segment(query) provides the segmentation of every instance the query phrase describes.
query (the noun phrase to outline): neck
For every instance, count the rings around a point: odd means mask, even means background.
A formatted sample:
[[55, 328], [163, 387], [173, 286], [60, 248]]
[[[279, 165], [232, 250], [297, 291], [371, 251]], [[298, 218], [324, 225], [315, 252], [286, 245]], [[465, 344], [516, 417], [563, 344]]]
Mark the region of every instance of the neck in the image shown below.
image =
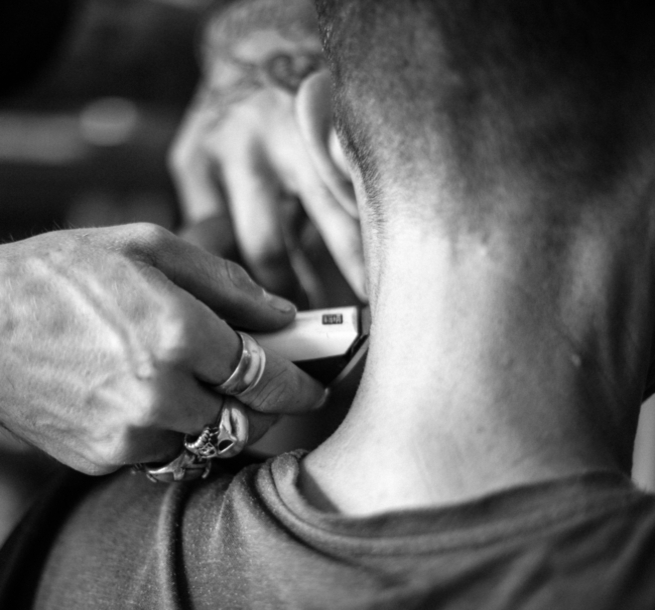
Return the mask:
[[348, 418], [334, 436], [305, 459], [300, 485], [316, 505], [358, 515], [458, 502], [508, 487], [597, 470], [629, 471], [635, 427], [647, 367], [651, 338], [650, 253], [646, 247], [650, 227], [636, 216], [616, 219], [596, 231], [597, 220], [581, 222], [567, 234], [565, 246], [552, 247], [552, 236], [533, 223], [531, 229], [501, 230], [486, 236], [454, 240], [399, 224], [385, 242], [386, 255], [372, 300], [373, 328], [365, 376]]

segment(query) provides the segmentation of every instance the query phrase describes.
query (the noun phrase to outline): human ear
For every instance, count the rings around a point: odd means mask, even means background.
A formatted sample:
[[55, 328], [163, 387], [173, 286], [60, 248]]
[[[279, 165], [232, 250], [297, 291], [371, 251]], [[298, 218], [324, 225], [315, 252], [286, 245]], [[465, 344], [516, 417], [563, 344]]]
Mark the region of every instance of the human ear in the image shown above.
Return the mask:
[[306, 78], [299, 88], [296, 100], [296, 115], [300, 132], [308, 153], [319, 176], [333, 196], [348, 213], [356, 218], [358, 214], [356, 199], [347, 160], [341, 146], [333, 125], [331, 99], [330, 77], [328, 70], [322, 70]]

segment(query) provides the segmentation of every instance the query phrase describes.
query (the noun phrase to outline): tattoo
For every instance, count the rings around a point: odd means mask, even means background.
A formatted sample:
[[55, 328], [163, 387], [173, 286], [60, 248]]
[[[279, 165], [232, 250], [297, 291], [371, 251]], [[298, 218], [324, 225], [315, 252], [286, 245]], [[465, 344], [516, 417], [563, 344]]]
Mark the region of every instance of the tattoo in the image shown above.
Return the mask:
[[201, 58], [203, 66], [204, 101], [211, 104], [219, 121], [229, 107], [267, 87], [273, 87], [292, 93], [296, 92], [303, 79], [323, 65], [323, 58], [313, 3], [309, 0], [240, 0], [211, 15], [204, 32], [201, 51]]
[[209, 18], [203, 42], [209, 46], [217, 45], [224, 49], [232, 47], [240, 41], [257, 32], [273, 32], [293, 43], [303, 43], [309, 40], [320, 46], [317, 22], [313, 3], [309, 0], [240, 0], [221, 10], [215, 11]]
[[264, 69], [265, 72], [274, 84], [290, 92], [296, 92], [302, 82], [307, 76], [321, 67], [322, 57], [314, 55], [299, 55], [279, 54], [270, 58], [265, 62]]

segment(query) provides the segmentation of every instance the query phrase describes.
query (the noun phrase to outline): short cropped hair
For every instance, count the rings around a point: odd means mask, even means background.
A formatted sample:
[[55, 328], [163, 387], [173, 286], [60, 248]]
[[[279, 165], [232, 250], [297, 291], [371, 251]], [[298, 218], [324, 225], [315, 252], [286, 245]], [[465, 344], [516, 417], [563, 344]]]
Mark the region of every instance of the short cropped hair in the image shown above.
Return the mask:
[[652, 143], [655, 121], [652, 111], [655, 74], [655, 3], [632, 0], [601, 2], [589, 0], [316, 0], [319, 25], [335, 88], [335, 116], [338, 132], [348, 155], [359, 168], [370, 198], [392, 177], [406, 177], [439, 163], [473, 201], [505, 172], [537, 184], [565, 184], [585, 192], [608, 188], [643, 146]]

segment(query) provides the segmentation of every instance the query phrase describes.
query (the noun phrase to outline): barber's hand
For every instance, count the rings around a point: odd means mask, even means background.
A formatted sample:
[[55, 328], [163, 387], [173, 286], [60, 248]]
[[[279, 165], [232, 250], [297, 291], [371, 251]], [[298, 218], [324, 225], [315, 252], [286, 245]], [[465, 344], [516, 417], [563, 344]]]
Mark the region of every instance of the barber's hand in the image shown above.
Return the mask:
[[[3, 425], [63, 463], [90, 474], [104, 474], [129, 463], [170, 461], [180, 453], [184, 434], [198, 434], [204, 426], [215, 421], [225, 398], [212, 387], [226, 380], [239, 362], [241, 341], [231, 326], [263, 331], [283, 327], [293, 319], [296, 310], [288, 302], [265, 292], [237, 265], [204, 252], [154, 225], [137, 224], [103, 229], [54, 232], [0, 247], [0, 323], [2, 331], [0, 402], [0, 420]], [[323, 388], [291, 363], [269, 352], [263, 377], [246, 402], [252, 443], [268, 429], [278, 413], [299, 413], [311, 410], [321, 402]]]
[[298, 199], [321, 235], [342, 273], [358, 296], [364, 298], [364, 270], [360, 231], [353, 196], [339, 197], [339, 190], [328, 188], [308, 155], [298, 128], [295, 111], [296, 93], [302, 80], [322, 65], [321, 47], [317, 32], [313, 3], [307, 0], [252, 0], [239, 3], [215, 15], [206, 27], [203, 47], [204, 77], [171, 151], [171, 170], [181, 198], [188, 230], [182, 234], [192, 242], [220, 255], [242, 260], [258, 281], [275, 292], [293, 297], [298, 291], [296, 256], [301, 256], [294, 232]]

